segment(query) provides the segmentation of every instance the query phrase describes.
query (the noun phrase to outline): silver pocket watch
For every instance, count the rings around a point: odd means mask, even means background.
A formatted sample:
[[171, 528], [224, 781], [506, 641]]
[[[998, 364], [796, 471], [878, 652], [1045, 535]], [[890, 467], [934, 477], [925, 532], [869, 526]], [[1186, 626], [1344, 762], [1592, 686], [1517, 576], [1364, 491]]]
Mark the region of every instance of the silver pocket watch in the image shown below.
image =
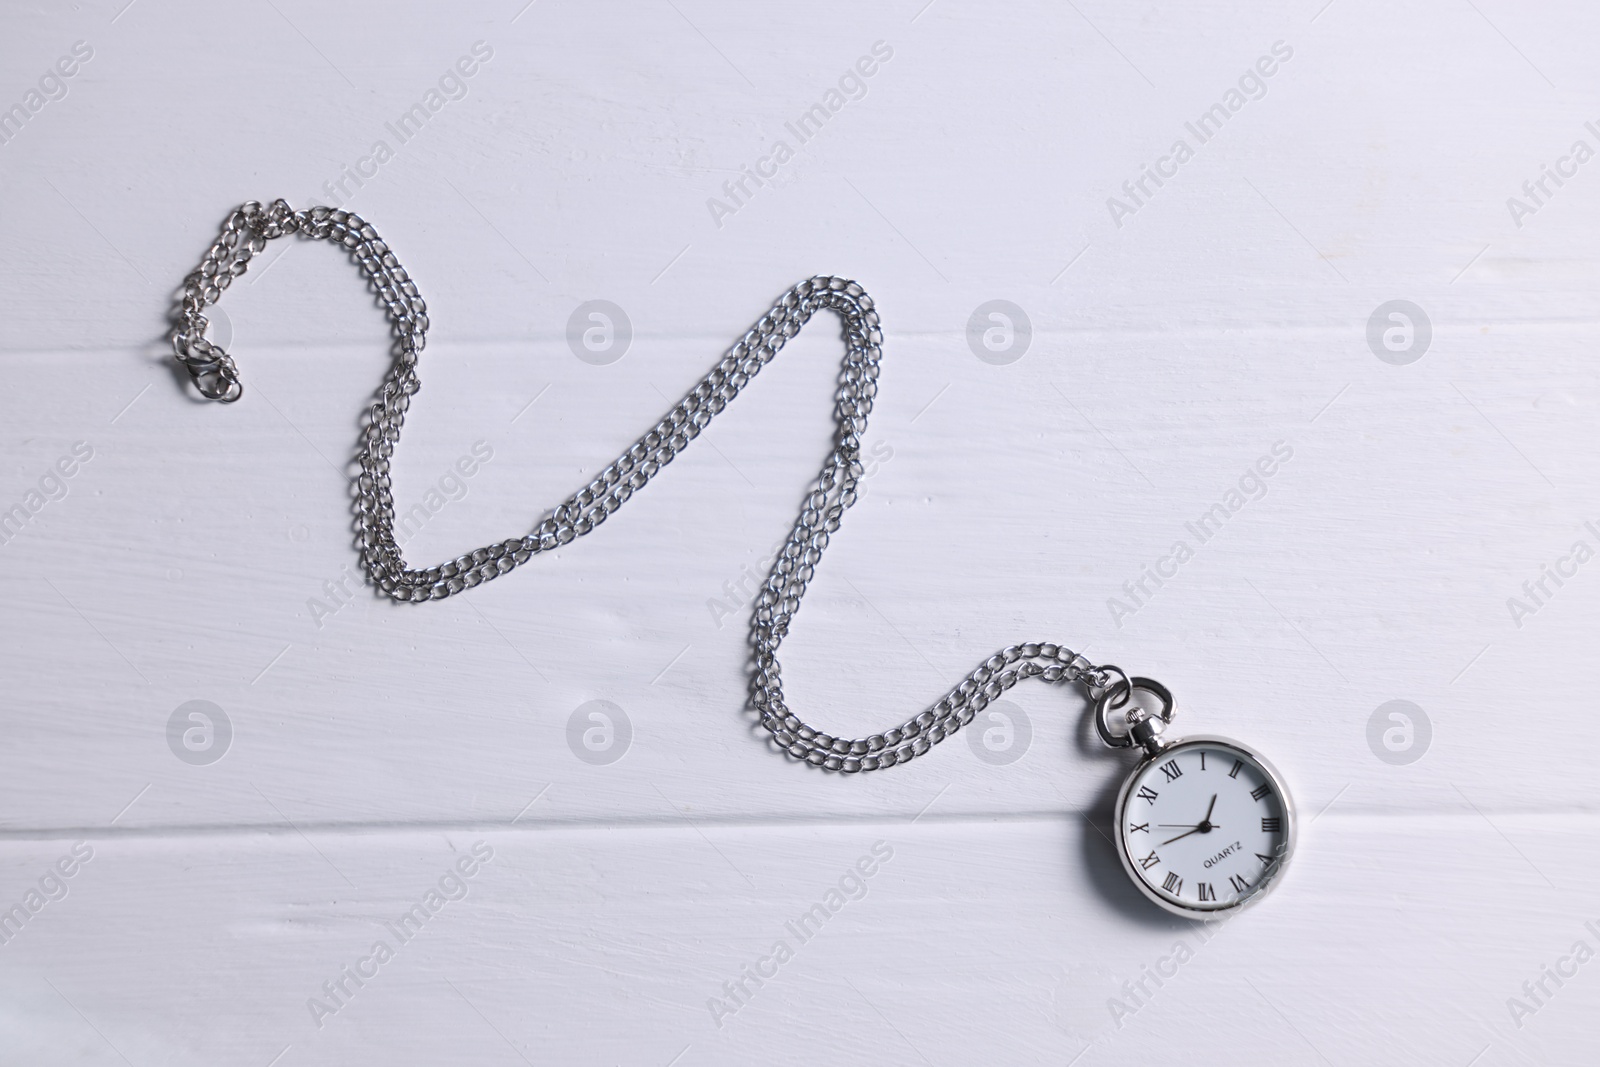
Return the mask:
[[[1293, 851], [1295, 830], [1293, 802], [1277, 771], [1253, 750], [1226, 738], [1202, 736], [1169, 743], [1161, 735], [1174, 714], [1171, 693], [1156, 682], [1095, 664], [1063, 644], [1036, 641], [1010, 645], [989, 656], [944, 696], [892, 729], [851, 740], [811, 727], [790, 708], [783, 692], [779, 651], [827, 544], [866, 476], [861, 449], [877, 388], [883, 334], [875, 303], [858, 283], [841, 277], [815, 276], [791, 287], [724, 353], [714, 367], [635, 443], [526, 532], [424, 568], [407, 563], [398, 540], [390, 465], [412, 398], [421, 387], [417, 367], [431, 320], [416, 284], [372, 226], [358, 215], [322, 206], [296, 211], [281, 198], [268, 205], [249, 200], [228, 216], [216, 240], [183, 284], [172, 339], [175, 354], [204, 397], [231, 405], [244, 391], [236, 363], [222, 345], [206, 338], [206, 313], [271, 240], [294, 235], [329, 242], [352, 257], [381, 299], [396, 339], [393, 363], [362, 421], [355, 458], [362, 471], [354, 483], [361, 562], [373, 587], [398, 603], [421, 604], [459, 595], [594, 531], [667, 465], [817, 313], [837, 318], [846, 349], [833, 410], [837, 428], [830, 450], [768, 577], [751, 602], [753, 667], [749, 705], [780, 751], [815, 768], [848, 774], [879, 771], [924, 756], [1015, 684], [1029, 678], [1084, 686], [1092, 699], [1098, 733], [1114, 749], [1139, 745], [1146, 753], [1122, 786], [1116, 808], [1118, 849], [1129, 876], [1148, 898], [1171, 913], [1194, 918], [1218, 917], [1260, 899], [1281, 875]], [[1154, 714], [1139, 706], [1135, 692], [1160, 702]]]
[[[1118, 794], [1115, 808], [1116, 846], [1127, 874], [1144, 895], [1167, 912], [1195, 919], [1217, 918], [1261, 900], [1279, 880], [1292, 856], [1296, 840], [1295, 805], [1281, 775], [1266, 758], [1245, 745], [1225, 737], [1202, 735], [1169, 741], [1162, 736], [1175, 711], [1171, 691], [1149, 678], [1125, 678], [1097, 697], [1092, 711], [1101, 740], [1113, 748], [1140, 746], [1145, 754], [1128, 774]], [[1160, 705], [1152, 712], [1134, 703], [1134, 691], [1149, 693]], [[1126, 729], [1114, 729], [1111, 714], [1120, 712]]]

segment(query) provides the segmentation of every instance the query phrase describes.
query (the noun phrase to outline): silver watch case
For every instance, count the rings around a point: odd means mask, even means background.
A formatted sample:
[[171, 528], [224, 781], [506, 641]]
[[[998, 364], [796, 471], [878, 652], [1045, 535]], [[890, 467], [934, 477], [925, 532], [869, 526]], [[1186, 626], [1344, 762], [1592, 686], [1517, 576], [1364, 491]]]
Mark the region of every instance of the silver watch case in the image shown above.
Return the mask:
[[[1195, 735], [1164, 744], [1156, 751], [1147, 755], [1130, 770], [1118, 794], [1115, 810], [1114, 839], [1121, 862], [1130, 880], [1153, 903], [1169, 913], [1196, 920], [1214, 920], [1252, 906], [1266, 896], [1283, 877], [1297, 842], [1297, 821], [1293, 798], [1283, 777], [1270, 761], [1250, 747], [1230, 738], [1214, 735]], [[1128, 806], [1133, 784], [1150, 765], [1187, 749], [1204, 745], [1226, 747], [1235, 750], [1260, 766], [1282, 801], [1285, 828], [1277, 849], [1277, 858], [1249, 896], [1215, 906], [1203, 907], [1172, 901], [1160, 895], [1137, 874], [1134, 857], [1130, 856], [1122, 829], [1126, 822]]]

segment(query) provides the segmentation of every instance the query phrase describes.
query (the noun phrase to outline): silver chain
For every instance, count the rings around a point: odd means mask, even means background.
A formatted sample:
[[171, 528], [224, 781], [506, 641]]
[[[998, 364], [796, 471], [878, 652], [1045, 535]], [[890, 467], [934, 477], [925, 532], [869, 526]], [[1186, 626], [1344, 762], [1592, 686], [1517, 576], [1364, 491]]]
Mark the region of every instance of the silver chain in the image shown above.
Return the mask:
[[670, 412], [589, 483], [549, 513], [528, 536], [485, 546], [432, 568], [408, 568], [395, 539], [390, 462], [411, 398], [420, 387], [415, 368], [430, 323], [418, 288], [371, 225], [353, 213], [322, 207], [296, 212], [281, 198], [267, 208], [252, 200], [232, 213], [198, 267], [185, 280], [172, 339], [175, 353], [205, 397], [231, 404], [244, 393], [233, 358], [205, 338], [205, 308], [213, 304], [272, 238], [293, 234], [340, 243], [364, 271], [392, 322], [395, 360], [367, 414], [360, 439], [356, 502], [362, 562], [371, 581], [396, 601], [440, 600], [503, 575], [540, 553], [569, 543], [596, 528], [677, 455], [820, 309], [832, 310], [841, 318], [846, 350], [835, 409], [836, 440], [754, 604], [752, 703], [781, 750], [816, 767], [845, 772], [874, 770], [908, 761], [950, 736], [1017, 681], [1029, 677], [1083, 684], [1094, 694], [1127, 680], [1115, 667], [1097, 667], [1069, 648], [1051, 643], [1014, 644], [991, 656], [934, 705], [893, 729], [861, 739], [841, 739], [809, 727], [789, 710], [783, 698], [778, 651], [831, 536], [858, 495], [860, 442], [876, 392], [882, 334], [873, 302], [858, 283], [834, 277], [813, 277], [789, 289]]

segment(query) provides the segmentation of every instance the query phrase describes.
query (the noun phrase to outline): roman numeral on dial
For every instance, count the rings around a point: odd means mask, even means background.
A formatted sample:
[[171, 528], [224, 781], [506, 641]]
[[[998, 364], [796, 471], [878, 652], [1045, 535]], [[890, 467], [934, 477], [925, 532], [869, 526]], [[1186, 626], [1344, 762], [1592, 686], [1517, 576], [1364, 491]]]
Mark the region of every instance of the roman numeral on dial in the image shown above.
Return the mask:
[[1281, 818], [1277, 817], [1261, 817], [1261, 831], [1264, 833], [1277, 833], [1281, 832]]
[[1250, 792], [1252, 800], [1260, 800], [1271, 792], [1271, 785], [1264, 783]]
[[1256, 857], [1261, 861], [1264, 867], [1270, 867], [1275, 861], [1273, 857], [1257, 853], [1256, 852]]
[[1216, 901], [1216, 896], [1212, 884], [1202, 882], [1197, 884], [1197, 899], [1202, 902], [1207, 901]]
[[1141, 831], [1149, 833], [1150, 824], [1147, 822], [1142, 824], [1132, 824], [1129, 829], [1129, 833]]
[[1244, 892], [1250, 888], [1249, 884], [1242, 876], [1234, 875], [1230, 877], [1230, 883], [1235, 892]]
[[1236, 778], [1243, 766], [1242, 760], [1238, 760], [1236, 759], [1229, 773], [1229, 778]]
[[1141, 786], [1137, 793], [1137, 797], [1145, 800], [1149, 803], [1153, 805], [1158, 795], [1156, 791], [1152, 790], [1149, 786]]
[[1184, 880], [1172, 872], [1168, 872], [1167, 876], [1162, 886], [1162, 889], [1177, 896], [1181, 892], [1181, 888]]
[[1159, 857], [1153, 850], [1149, 855], [1138, 861], [1140, 865], [1141, 869], [1148, 869], [1160, 863]]
[[1175, 760], [1170, 760], [1160, 767], [1165, 776], [1165, 781], [1169, 783], [1182, 776], [1182, 770], [1177, 764]]

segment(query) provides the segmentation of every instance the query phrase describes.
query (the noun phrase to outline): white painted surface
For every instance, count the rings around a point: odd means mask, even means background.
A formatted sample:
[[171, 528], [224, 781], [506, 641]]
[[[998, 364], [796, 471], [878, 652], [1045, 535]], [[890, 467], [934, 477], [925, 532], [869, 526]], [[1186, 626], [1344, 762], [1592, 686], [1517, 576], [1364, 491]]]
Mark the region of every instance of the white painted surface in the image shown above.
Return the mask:
[[[94, 55], [0, 152], [4, 508], [82, 440], [95, 455], [0, 553], [9, 596], [0, 659], [8, 684], [0, 811], [0, 905], [19, 901], [78, 840], [94, 854], [0, 951], [0, 1063], [547, 1063], [1589, 1063], [1600, 962], [1584, 967], [1517, 1021], [1506, 1002], [1600, 928], [1591, 639], [1600, 609], [1590, 563], [1517, 627], [1506, 602], [1597, 522], [1594, 358], [1600, 163], [1586, 164], [1517, 227], [1505, 202], [1581, 137], [1596, 149], [1595, 12], [1578, 5], [1057, 5], [752, 8], [698, 2], [399, 10], [393, 5], [174, 8], [149, 1], [8, 14], [0, 105], [15, 103], [78, 40]], [[385, 328], [350, 265], [324, 246], [282, 242], [223, 302], [249, 393], [235, 408], [197, 403], [163, 346], [171, 293], [239, 200], [283, 196], [304, 207], [479, 40], [494, 54], [353, 199], [419, 281], [435, 324], [398, 463], [399, 498], [414, 502], [479, 440], [494, 454], [407, 547], [421, 563], [523, 531], [658, 416], [785, 287], [815, 271], [857, 277], [880, 302], [888, 338], [869, 441], [885, 455], [822, 566], [784, 659], [793, 704], [819, 726], [856, 735], [899, 722], [1004, 643], [1052, 638], [1165, 681], [1179, 694], [1181, 732], [1222, 732], [1261, 748], [1288, 776], [1302, 808], [1302, 851], [1274, 898], [1211, 937], [1160, 915], [1128, 887], [1102, 833], [1125, 763], [1093, 744], [1076, 695], [1034, 684], [1008, 694], [1032, 721], [1032, 746], [1009, 766], [981, 762], [962, 735], [910, 766], [856, 778], [828, 777], [773, 756], [743, 712], [744, 612], [720, 621], [708, 605], [780, 539], [825, 446], [838, 342], [816, 322], [667, 473], [597, 534], [465, 598], [404, 609], [361, 595], [317, 626], [307, 602], [354, 565], [342, 464], [385, 359]], [[867, 88], [719, 229], [705, 203], [880, 40], [894, 49]], [[1105, 203], [1280, 40], [1294, 55], [1150, 201], [1116, 227]], [[316, 1023], [307, 1004], [479, 840], [495, 857], [337, 1013]], [[1106, 606], [1280, 440], [1294, 458], [1120, 628]], [[623, 305], [637, 334], [623, 360], [596, 368], [567, 350], [566, 317], [592, 297]], [[1027, 355], [1006, 367], [975, 359], [963, 332], [974, 307], [999, 297], [1025, 308], [1035, 329]], [[196, 698], [225, 708], [236, 735], [219, 763], [191, 767], [167, 747], [168, 716]], [[1392, 367], [1367, 349], [1367, 318], [1393, 298], [1426, 308], [1434, 340], [1418, 363]], [[1420, 762], [1392, 767], [1367, 746], [1368, 718], [1393, 698], [1425, 708], [1434, 738]], [[593, 767], [567, 747], [568, 717], [596, 698], [624, 708], [635, 736], [622, 760]], [[881, 840], [894, 853], [813, 940], [785, 930]], [[707, 1005], [782, 938], [795, 955], [731, 1017]], [[1193, 958], [1118, 1021], [1107, 1004], [1183, 942]]]

